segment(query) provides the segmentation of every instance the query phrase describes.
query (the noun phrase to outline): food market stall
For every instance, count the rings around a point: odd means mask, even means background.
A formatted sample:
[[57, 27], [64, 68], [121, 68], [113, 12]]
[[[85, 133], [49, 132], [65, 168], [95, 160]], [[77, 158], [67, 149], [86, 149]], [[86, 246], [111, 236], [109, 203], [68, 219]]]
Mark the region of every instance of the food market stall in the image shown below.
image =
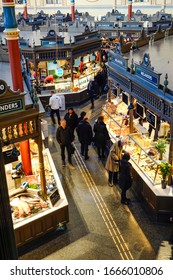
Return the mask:
[[[168, 83], [166, 74], [165, 79], [164, 86], [160, 85], [160, 73], [157, 73], [151, 65], [151, 62], [148, 54], [145, 54], [142, 62], [138, 63], [131, 62], [129, 67], [127, 58], [123, 57], [118, 46], [116, 52], [109, 51], [109, 60], [107, 64], [110, 89], [107, 103], [103, 107], [103, 114], [107, 114], [107, 124], [109, 129], [109, 123], [111, 118], [111, 124], [110, 128], [112, 137], [115, 141], [121, 137], [122, 124], [122, 118], [126, 116], [128, 108], [128, 125], [123, 136], [126, 136], [126, 145], [125, 149], [130, 152], [133, 169], [133, 173], [134, 181], [133, 188], [140, 198], [156, 222], [160, 222], [173, 223], [173, 189], [171, 179], [167, 184], [166, 189], [162, 189], [161, 182], [162, 179], [159, 166], [161, 162], [168, 162], [173, 166], [173, 142], [172, 138], [173, 132], [172, 114], [173, 102], [173, 94], [171, 90], [167, 88]], [[110, 114], [109, 109], [111, 103], [112, 85], [121, 87], [121, 95], [115, 98], [121, 100], [120, 104], [124, 103], [125, 108], [123, 116], [122, 106], [119, 116]], [[158, 151], [154, 147], [159, 139], [159, 134], [162, 138], [160, 139], [166, 143], [166, 151], [162, 160], [160, 159]], [[116, 130], [117, 123], [119, 123], [121, 130]], [[151, 127], [152, 133], [149, 138], [149, 128]], [[126, 97], [123, 97], [123, 92], [125, 92]], [[117, 121], [117, 116], [121, 119]], [[117, 105], [117, 113], [118, 111], [118, 103]], [[115, 122], [116, 126], [112, 123]]]
[[[98, 52], [101, 53], [101, 39], [97, 31], [89, 32], [84, 32], [83, 34], [74, 36], [74, 40], [70, 36], [69, 43], [65, 43], [65, 38], [56, 34], [55, 30], [50, 30], [45, 38], [41, 39], [41, 46], [27, 47], [21, 46], [21, 51], [24, 58], [27, 58], [30, 69], [35, 80], [36, 85], [41, 87], [41, 92], [40, 96], [41, 101], [50, 97], [50, 91], [53, 90], [65, 96], [65, 103], [69, 105], [72, 104], [77, 105], [87, 100], [88, 98], [86, 90], [88, 83], [90, 77], [95, 75], [99, 68], [100, 61], [97, 61], [96, 57]], [[47, 81], [45, 80], [52, 74], [53, 80]]]
[[[1, 169], [3, 169], [6, 179], [3, 187], [9, 191], [5, 203], [9, 203], [12, 217], [15, 237], [17, 247], [25, 245], [26, 243], [51, 230], [59, 225], [65, 225], [69, 222], [68, 207], [68, 203], [51, 156], [49, 150], [44, 148], [42, 143], [41, 120], [42, 114], [39, 110], [38, 104], [33, 104], [31, 98], [23, 93], [12, 91], [3, 80], [0, 80], [0, 120], [1, 164]], [[30, 152], [32, 167], [32, 174], [25, 174], [22, 164], [22, 160], [20, 148], [20, 143], [29, 139], [30, 147]]]

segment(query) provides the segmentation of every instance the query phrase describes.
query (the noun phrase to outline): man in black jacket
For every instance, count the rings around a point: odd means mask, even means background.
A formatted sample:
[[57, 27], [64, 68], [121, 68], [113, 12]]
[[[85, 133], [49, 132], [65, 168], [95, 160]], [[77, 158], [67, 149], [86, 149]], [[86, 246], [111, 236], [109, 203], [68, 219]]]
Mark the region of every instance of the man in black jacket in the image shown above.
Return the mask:
[[84, 156], [85, 160], [89, 159], [88, 152], [88, 147], [91, 143], [93, 138], [93, 134], [91, 125], [89, 124], [88, 119], [87, 117], [83, 117], [85, 118], [80, 122], [79, 122], [77, 130], [78, 137], [79, 141], [81, 144], [81, 154]]
[[58, 128], [56, 134], [56, 138], [60, 146], [61, 150], [62, 166], [65, 166], [65, 148], [66, 148], [68, 156], [68, 160], [69, 166], [71, 169], [75, 169], [72, 163], [72, 158], [71, 160], [72, 152], [72, 144], [71, 144], [74, 139], [72, 132], [70, 128], [71, 127], [67, 127], [65, 118], [62, 120], [61, 121], [60, 126]]
[[66, 123], [67, 127], [71, 127], [69, 128], [73, 131], [72, 132], [74, 136], [74, 131], [78, 124], [78, 116], [75, 112], [73, 108], [69, 108], [67, 113], [65, 114], [64, 118], [66, 121]]
[[87, 92], [91, 102], [91, 108], [89, 109], [93, 109], [94, 107], [94, 96], [96, 93], [95, 82], [93, 77], [90, 77], [90, 78], [87, 88]]

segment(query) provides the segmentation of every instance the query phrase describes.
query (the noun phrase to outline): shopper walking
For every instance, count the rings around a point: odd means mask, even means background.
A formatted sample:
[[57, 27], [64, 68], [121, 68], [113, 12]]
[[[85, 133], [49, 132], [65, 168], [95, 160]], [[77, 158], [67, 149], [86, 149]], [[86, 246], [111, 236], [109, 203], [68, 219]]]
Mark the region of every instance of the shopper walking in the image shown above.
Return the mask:
[[89, 159], [88, 152], [88, 147], [91, 143], [93, 138], [92, 128], [88, 121], [88, 119], [89, 118], [85, 117], [84, 118], [78, 125], [77, 132], [79, 141], [81, 144], [81, 155], [84, 156], [85, 160]]
[[90, 99], [91, 103], [91, 108], [89, 109], [93, 109], [94, 107], [94, 95], [96, 94], [95, 83], [94, 78], [90, 77], [90, 78], [87, 89], [88, 95]]
[[126, 193], [128, 189], [132, 186], [133, 179], [132, 174], [132, 167], [130, 161], [129, 163], [130, 158], [130, 154], [128, 153], [124, 153], [120, 162], [119, 180], [119, 185], [121, 189], [121, 203], [126, 205], [130, 203], [130, 199], [126, 197]]
[[69, 108], [67, 113], [65, 114], [64, 118], [66, 121], [67, 127], [71, 127], [70, 128], [74, 137], [74, 131], [78, 124], [78, 116], [75, 112], [73, 108]]
[[49, 100], [49, 105], [51, 109], [50, 115], [52, 120], [52, 124], [55, 125], [56, 123], [54, 116], [54, 114], [56, 114], [58, 121], [59, 126], [60, 124], [60, 115], [59, 108], [60, 110], [62, 105], [61, 98], [53, 91], [51, 91], [51, 96]]
[[72, 169], [75, 169], [72, 163], [72, 143], [74, 139], [73, 136], [72, 132], [70, 128], [71, 127], [67, 127], [66, 120], [62, 119], [60, 125], [58, 128], [56, 134], [56, 138], [59, 144], [61, 149], [61, 154], [62, 164], [63, 168], [66, 164], [65, 159], [65, 149], [67, 150], [68, 158], [69, 167]]
[[119, 163], [122, 157], [123, 147], [125, 143], [125, 141], [126, 140], [122, 139], [115, 142], [110, 149], [110, 150], [106, 163], [105, 167], [108, 172], [109, 177], [108, 180], [108, 185], [112, 187], [113, 185], [118, 183]]
[[106, 146], [107, 141], [111, 139], [110, 138], [105, 122], [104, 124], [104, 118], [103, 116], [99, 116], [97, 121], [94, 125], [93, 130], [95, 134], [94, 137], [94, 142], [97, 148], [98, 155], [99, 159], [104, 158], [105, 158], [105, 154]]
[[98, 86], [98, 91], [99, 97], [101, 97], [104, 91], [104, 88], [106, 84], [106, 74], [103, 69], [102, 66], [97, 73], [95, 77], [95, 80]]
[[78, 123], [79, 125], [80, 121], [82, 121], [86, 115], [86, 113], [87, 112], [83, 111], [80, 113], [80, 117], [78, 119]]

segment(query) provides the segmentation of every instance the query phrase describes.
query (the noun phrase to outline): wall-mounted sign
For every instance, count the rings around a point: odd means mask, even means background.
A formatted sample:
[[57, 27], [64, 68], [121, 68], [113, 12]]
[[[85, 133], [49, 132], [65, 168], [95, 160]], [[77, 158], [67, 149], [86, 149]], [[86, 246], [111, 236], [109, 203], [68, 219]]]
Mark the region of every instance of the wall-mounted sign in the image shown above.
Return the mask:
[[23, 104], [22, 99], [15, 99], [17, 100], [1, 103], [0, 104], [0, 112], [1, 116], [3, 114], [12, 113], [14, 112], [23, 110]]
[[4, 94], [6, 92], [7, 88], [7, 87], [6, 83], [2, 80], [0, 80], [0, 95]]
[[96, 23], [96, 27], [98, 28], [102, 27], [100, 28], [113, 28], [114, 27], [114, 23], [100, 22], [98, 23]]
[[156, 128], [157, 116], [153, 113], [151, 111], [147, 110], [146, 113], [146, 119], [150, 124], [153, 128]]
[[56, 68], [56, 73], [58, 77], [64, 76], [63, 75], [63, 69], [62, 68], [58, 68], [57, 70]]
[[48, 36], [56, 36], [56, 34], [55, 30], [51, 29], [50, 31], [49, 29]]
[[97, 32], [95, 32], [91, 33], [93, 32], [90, 33], [86, 35], [78, 35], [74, 37], [75, 39], [75, 43], [79, 43], [86, 40], [93, 39], [97, 39], [98, 37], [98, 36]]
[[136, 105], [136, 113], [142, 118], [144, 118], [144, 114], [145, 110], [143, 105], [142, 105], [137, 102]]
[[123, 68], [127, 69], [127, 63], [128, 59], [124, 57], [120, 54], [121, 50], [121, 46], [120, 48], [119, 44], [117, 44], [116, 51], [116, 53], [110, 52], [111, 56], [111, 60], [107, 62], [109, 63], [107, 64], [111, 64], [109, 65], [113, 64], [117, 66], [119, 66]]
[[151, 70], [144, 69], [144, 68], [137, 65], [136, 64], [135, 70], [135, 74], [141, 78], [154, 86], [157, 86], [158, 88], [160, 76], [159, 74], [154, 74], [156, 73], [151, 72]]

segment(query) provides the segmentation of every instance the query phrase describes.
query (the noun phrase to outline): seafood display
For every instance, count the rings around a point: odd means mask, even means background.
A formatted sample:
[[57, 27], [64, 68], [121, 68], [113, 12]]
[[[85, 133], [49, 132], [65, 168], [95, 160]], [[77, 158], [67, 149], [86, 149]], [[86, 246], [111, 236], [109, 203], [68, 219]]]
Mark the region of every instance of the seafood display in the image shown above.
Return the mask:
[[10, 204], [12, 212], [12, 216], [14, 221], [31, 216], [33, 214], [38, 213], [38, 211], [49, 208], [49, 202], [42, 199], [41, 196], [32, 194], [27, 192], [28, 191], [21, 192], [19, 188], [19, 193], [16, 194], [10, 197]]

